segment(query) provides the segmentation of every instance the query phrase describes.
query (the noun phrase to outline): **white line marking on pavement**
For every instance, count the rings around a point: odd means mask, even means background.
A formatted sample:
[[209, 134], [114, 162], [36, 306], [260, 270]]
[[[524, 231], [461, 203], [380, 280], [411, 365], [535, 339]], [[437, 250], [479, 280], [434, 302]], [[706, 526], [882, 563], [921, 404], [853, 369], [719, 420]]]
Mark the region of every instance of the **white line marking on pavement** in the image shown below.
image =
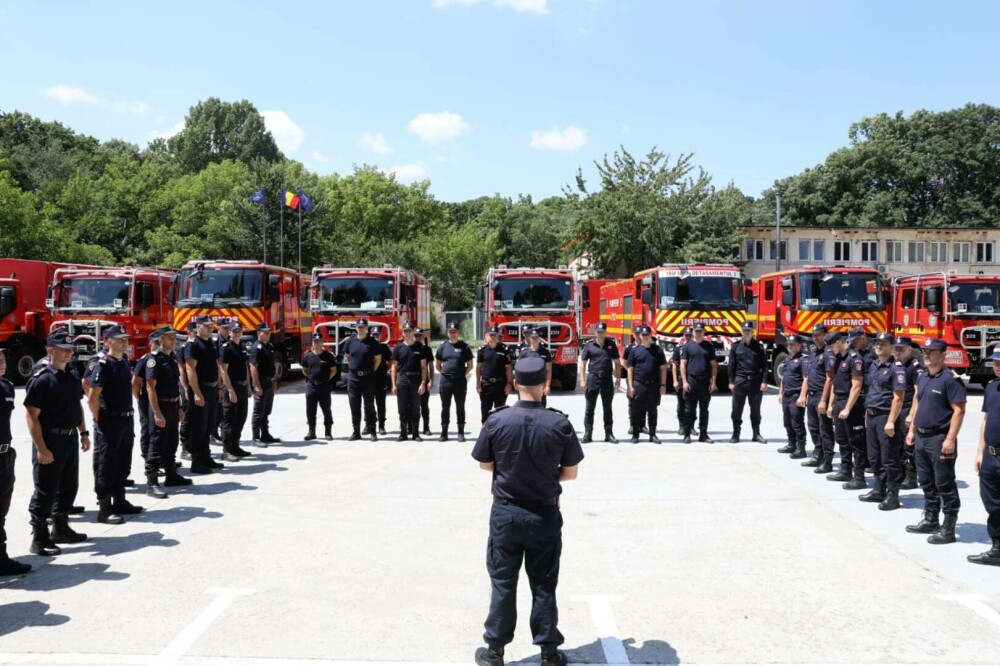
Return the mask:
[[969, 594], [965, 595], [937, 595], [939, 599], [956, 602], [964, 606], [992, 624], [1000, 627], [1000, 614], [990, 606], [988, 605], [989, 597], [981, 594]]
[[210, 588], [204, 593], [217, 596], [201, 614], [186, 627], [180, 633], [161, 653], [150, 662], [155, 666], [171, 666], [178, 663], [180, 659], [194, 643], [211, 625], [237, 597], [253, 595], [254, 590], [229, 589], [225, 588]]
[[620, 597], [604, 595], [577, 595], [572, 597], [573, 600], [587, 602], [590, 606], [593, 623], [598, 634], [606, 662], [609, 666], [616, 665], [628, 666], [630, 663], [616, 623], [611, 605], [611, 601], [621, 601]]

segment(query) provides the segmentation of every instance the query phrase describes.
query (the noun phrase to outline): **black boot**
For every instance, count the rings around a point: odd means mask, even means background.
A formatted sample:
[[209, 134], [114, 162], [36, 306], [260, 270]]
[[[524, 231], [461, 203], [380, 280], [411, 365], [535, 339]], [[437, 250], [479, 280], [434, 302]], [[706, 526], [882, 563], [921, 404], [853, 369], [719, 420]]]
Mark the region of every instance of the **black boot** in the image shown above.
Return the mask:
[[801, 462], [801, 466], [814, 468], [819, 467], [822, 463], [823, 457], [823, 453], [821, 448], [816, 448], [813, 453], [812, 457], [808, 460], [802, 463]]
[[787, 444], [776, 451], [780, 454], [788, 454], [793, 453], [796, 449], [796, 445], [794, 440], [789, 440]]
[[47, 525], [33, 526], [32, 533], [32, 542], [30, 548], [32, 554], [51, 557], [61, 554], [61, 550], [51, 539]]
[[159, 484], [158, 474], [146, 474], [147, 482], [147, 486], [146, 495], [156, 499], [164, 499], [168, 497], [167, 493], [165, 493]]
[[194, 482], [188, 478], [180, 476], [176, 469], [168, 469], [164, 479], [163, 485], [170, 487], [181, 486], [189, 486]]
[[757, 443], [764, 444], [768, 443], [766, 439], [762, 437], [762, 436], [758, 431], [753, 433], [752, 441]]
[[821, 464], [812, 471], [816, 474], [827, 474], [832, 472], [832, 466], [833, 454], [824, 452], [822, 454]]
[[412, 423], [412, 425], [410, 429], [412, 433], [412, 441], [423, 441], [420, 435], [419, 420], [417, 420]]
[[889, 483], [884, 500], [880, 503], [878, 508], [883, 511], [891, 511], [900, 508], [899, 495], [900, 486], [897, 484]]
[[856, 462], [851, 480], [841, 486], [846, 490], [859, 490], [867, 488], [867, 483], [865, 477], [865, 467]]
[[309, 426], [308, 431], [305, 437], [304, 436], [304, 441], [311, 441], [316, 439], [315, 426]]
[[957, 519], [957, 514], [945, 514], [939, 531], [931, 535], [927, 538], [928, 543], [938, 545], [953, 543], [956, 541], [955, 530]]
[[639, 428], [632, 426], [629, 430], [631, 437], [631, 444], [638, 444], [639, 438]]
[[31, 571], [33, 567], [29, 564], [21, 563], [8, 557], [5, 543], [0, 543], [0, 576], [22, 575]]
[[564, 652], [560, 651], [554, 646], [546, 646], [542, 648], [541, 655], [541, 666], [566, 666], [568, 660]]
[[870, 503], [882, 503], [886, 498], [886, 487], [884, 483], [878, 480], [875, 480], [872, 490], [858, 497], [859, 501]]
[[649, 437], [649, 441], [652, 443], [659, 444], [662, 442], [661, 441], [657, 436], [656, 434], [651, 434]]
[[328, 424], [330, 425], [325, 425], [325, 433], [324, 437], [326, 441], [332, 441], [333, 437], [332, 436], [332, 424]]
[[378, 437], [375, 432], [373, 428], [370, 434], [370, 441], [374, 442], [378, 441]]
[[504, 666], [503, 653], [503, 648], [487, 648], [478, 648], [475, 653], [475, 661], [478, 666]]
[[359, 428], [355, 427], [351, 435], [348, 439], [348, 441], [357, 441], [361, 439], [361, 434]]
[[62, 516], [53, 519], [53, 526], [51, 532], [51, 538], [54, 543], [62, 543], [71, 544], [83, 542], [88, 539], [86, 534], [76, 532], [70, 527], [67, 516]]
[[445, 442], [443, 441], [448, 441], [448, 428], [447, 424], [442, 424], [442, 431], [437, 441]]
[[85, 511], [85, 507], [77, 505], [72, 505], [68, 511], [67, 510], [68, 515], [83, 515]]
[[734, 427], [733, 433], [729, 440], [729, 443], [739, 443], [740, 439], [740, 435], [741, 431], [740, 428]]
[[432, 435], [432, 432], [429, 427], [429, 422], [426, 418], [423, 421], [423, 434], [426, 435]]
[[915, 463], [908, 459], [904, 464], [905, 468], [905, 472], [904, 479], [900, 486], [903, 489], [909, 490], [916, 489], [918, 485], [917, 474]]
[[457, 442], [465, 442], [466, 440], [464, 432], [464, 424], [458, 424]]
[[835, 474], [831, 474], [827, 476], [827, 479], [831, 481], [845, 482], [850, 481], [853, 477], [853, 466], [851, 454], [842, 452], [840, 470]]
[[807, 456], [805, 448], [806, 445], [804, 441], [800, 441], [797, 445], [795, 451], [791, 453], [789, 457], [792, 459], [801, 459]]
[[372, 435], [374, 430], [372, 426], [366, 423], [365, 427], [364, 428], [361, 432], [362, 436]]
[[938, 517], [938, 512], [934, 510], [925, 509], [922, 515], [920, 522], [915, 525], [909, 525], [905, 528], [908, 533], [929, 534], [937, 532], [940, 528]]
[[967, 556], [967, 560], [971, 563], [985, 565], [1000, 566], [1000, 538], [992, 538], [992, 547], [988, 550], [980, 554]]
[[714, 443], [714, 440], [708, 436], [706, 428], [700, 429], [700, 433], [698, 441], [706, 443]]
[[692, 441], [691, 435], [693, 430], [685, 428], [682, 442], [689, 445]]
[[605, 439], [604, 441], [608, 443], [617, 444], [618, 440], [614, 437], [613, 432], [611, 428], [607, 428], [606, 431]]
[[126, 499], [124, 491], [118, 491], [113, 495], [112, 506], [112, 510], [119, 515], [134, 515], [140, 513], [144, 510], [143, 507], [137, 506], [132, 504]]
[[265, 431], [262, 435], [261, 440], [264, 443], [268, 444], [277, 443], [281, 443], [283, 439], [272, 436], [269, 431]]
[[99, 509], [97, 517], [97, 522], [106, 524], [117, 525], [121, 524], [125, 522], [123, 517], [112, 510], [112, 505], [111, 498], [98, 499]]
[[258, 428], [254, 427], [252, 433], [252, 446], [266, 448], [266, 445], [261, 441], [261, 437], [260, 432]]
[[224, 449], [222, 459], [226, 462], [239, 462], [242, 458], [241, 451], [226, 442], [224, 445]]
[[386, 431], [384, 422], [380, 422], [378, 430], [378, 434], [382, 436], [386, 436], [387, 435], [387, 431]]
[[586, 428], [583, 437], [580, 442], [584, 444], [592, 442], [592, 429]]
[[215, 468], [207, 464], [202, 459], [192, 460], [190, 471], [195, 474], [211, 474], [215, 472]]

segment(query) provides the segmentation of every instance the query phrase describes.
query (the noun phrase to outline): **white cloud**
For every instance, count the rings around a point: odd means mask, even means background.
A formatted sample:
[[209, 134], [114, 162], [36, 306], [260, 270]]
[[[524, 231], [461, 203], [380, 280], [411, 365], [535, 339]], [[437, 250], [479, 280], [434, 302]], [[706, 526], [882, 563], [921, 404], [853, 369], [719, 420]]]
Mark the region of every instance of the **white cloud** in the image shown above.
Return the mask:
[[539, 150], [575, 152], [587, 144], [587, 131], [572, 125], [561, 131], [557, 126], [547, 132], [532, 131], [530, 143], [532, 148]]
[[287, 154], [293, 153], [301, 147], [304, 141], [305, 135], [304, 131], [283, 111], [262, 111], [261, 114], [264, 119], [266, 128], [270, 131], [280, 149]]
[[389, 172], [395, 175], [397, 181], [404, 182], [410, 182], [423, 179], [427, 173], [426, 166], [422, 163], [413, 163], [409, 164], [397, 165], [390, 167]]
[[445, 111], [440, 113], [422, 113], [413, 118], [408, 125], [408, 129], [426, 143], [434, 144], [451, 141], [469, 130], [469, 124], [459, 115]]
[[153, 130], [150, 134], [150, 139], [158, 139], [156, 138], [168, 139], [178, 134], [185, 129], [185, 121], [181, 120], [167, 130]]
[[363, 132], [361, 139], [361, 145], [365, 148], [378, 155], [387, 155], [393, 153], [392, 149], [388, 146], [383, 135], [379, 133], [374, 134], [369, 132]]
[[87, 92], [80, 87], [61, 84], [44, 89], [45, 96], [55, 100], [62, 104], [67, 104], [80, 103], [94, 105], [100, 105], [101, 101], [98, 97]]
[[[505, 8], [509, 8], [519, 13], [549, 14], [548, 0], [491, 0], [490, 4], [496, 7]], [[471, 6], [480, 4], [481, 0], [433, 0], [432, 5], [436, 8], [446, 8], [452, 6]]]
[[150, 110], [150, 106], [143, 102], [116, 101], [111, 103], [111, 106], [117, 110], [125, 113], [129, 113], [143, 118]]
[[312, 159], [318, 162], [327, 162], [328, 158], [319, 151], [313, 151], [312, 155]]

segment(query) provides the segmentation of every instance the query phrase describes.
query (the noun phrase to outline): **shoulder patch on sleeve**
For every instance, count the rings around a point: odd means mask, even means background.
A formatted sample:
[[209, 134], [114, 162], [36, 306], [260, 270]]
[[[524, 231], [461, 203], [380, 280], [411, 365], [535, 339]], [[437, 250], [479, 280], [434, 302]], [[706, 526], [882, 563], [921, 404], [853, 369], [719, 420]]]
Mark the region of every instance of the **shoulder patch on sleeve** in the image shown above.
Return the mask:
[[559, 410], [553, 407], [546, 407], [547, 411], [549, 411], [557, 413], [563, 416], [568, 418], [568, 416], [566, 413]]
[[156, 365], [156, 361], [154, 358], [150, 357], [147, 361], [146, 363], [146, 367], [149, 368], [154, 368]]
[[97, 362], [102, 365], [106, 364], [106, 359], [104, 358], [102, 358]]

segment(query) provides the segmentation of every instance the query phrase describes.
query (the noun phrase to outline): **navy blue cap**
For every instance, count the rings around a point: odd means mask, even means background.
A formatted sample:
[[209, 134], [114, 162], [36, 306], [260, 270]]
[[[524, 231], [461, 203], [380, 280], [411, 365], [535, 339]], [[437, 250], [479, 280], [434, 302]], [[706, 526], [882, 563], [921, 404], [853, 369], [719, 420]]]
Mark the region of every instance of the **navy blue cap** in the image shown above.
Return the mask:
[[532, 328], [529, 333], [530, 337], [541, 337], [541, 332], [539, 328]]
[[220, 328], [232, 328], [233, 319], [226, 317], [221, 317], [216, 320], [216, 325]]
[[827, 325], [820, 323], [813, 325], [812, 334], [815, 335], [821, 334], [825, 335], [828, 331]]
[[255, 327], [257, 332], [269, 332], [272, 330], [266, 322], [262, 322]]
[[1000, 346], [994, 348], [994, 350], [990, 356], [985, 360], [990, 361], [1000, 361]]
[[420, 335], [425, 331], [419, 327], [414, 327], [413, 331], [415, 335]]
[[607, 327], [606, 323], [602, 322], [600, 322], [595, 325], [595, 331], [606, 331]]
[[847, 337], [847, 342], [851, 343], [860, 337], [865, 336], [865, 330], [859, 327], [855, 327], [849, 330]]
[[186, 326], [186, 330], [190, 332], [195, 330], [197, 325], [196, 318], [192, 317], [188, 322]]
[[532, 330], [533, 329], [532, 325], [528, 324], [524, 324], [521, 328], [522, 334], [529, 334]]
[[414, 329], [413, 323], [409, 321], [405, 322], [402, 328], [402, 332], [411, 331], [411, 333]]
[[162, 336], [167, 335], [176, 335], [176, 331], [169, 326], [166, 325], [155, 329], [150, 333], [149, 340], [159, 340]]
[[448, 325], [448, 331], [458, 331], [461, 329], [460, 328], [459, 324], [455, 321], [451, 321]]
[[243, 330], [243, 326], [239, 319], [234, 317], [230, 321], [230, 327], [229, 325], [230, 330]]
[[66, 329], [57, 329], [48, 335], [46, 342], [46, 347], [69, 349], [74, 349], [75, 347], [74, 343], [75, 339]]
[[381, 332], [381, 327], [376, 327], [372, 328], [370, 333], [372, 337], [376, 339], [380, 338]]
[[894, 346], [899, 347], [912, 347], [913, 343], [911, 338], [906, 336], [900, 336], [895, 339]]
[[636, 332], [640, 334], [640, 335], [651, 334], [652, 330], [650, 326], [646, 325], [641, 325], [636, 328]]
[[693, 331], [699, 331], [697, 330], [705, 331], [705, 327], [704, 323], [700, 322], [696, 322], [693, 326]]
[[213, 320], [210, 315], [200, 315], [195, 318], [195, 325], [213, 325]]
[[786, 337], [786, 344], [796, 344], [800, 345], [804, 344], [804, 337], [796, 334], [791, 334]]
[[494, 325], [495, 326], [491, 326], [488, 330], [488, 333], [491, 334], [502, 335], [502, 329], [500, 326]]
[[946, 351], [947, 345], [945, 341], [937, 338], [929, 338], [924, 342], [923, 349], [927, 351]]
[[121, 338], [121, 339], [129, 337], [129, 335], [121, 325], [116, 324], [109, 327], [103, 331], [102, 336], [105, 341], [113, 338]]
[[754, 326], [752, 322], [748, 320], [743, 322], [742, 326], [742, 330], [754, 330]]
[[359, 318], [356, 322], [355, 326], [358, 327], [368, 327], [369, 323], [367, 319], [365, 318]]
[[683, 333], [684, 337], [689, 338], [693, 336], [693, 328], [689, 326], [684, 329]]
[[875, 342], [882, 342], [891, 345], [895, 344], [895, 337], [891, 334], [887, 332], [879, 332], [875, 337]]
[[843, 335], [839, 332], [834, 332], [826, 333], [825, 340], [826, 344], [832, 344], [839, 341], [843, 339]]
[[543, 358], [532, 356], [520, 359], [516, 362], [514, 370], [515, 376], [515, 381], [522, 386], [535, 386], [542, 385], [546, 379], [546, 364]]

